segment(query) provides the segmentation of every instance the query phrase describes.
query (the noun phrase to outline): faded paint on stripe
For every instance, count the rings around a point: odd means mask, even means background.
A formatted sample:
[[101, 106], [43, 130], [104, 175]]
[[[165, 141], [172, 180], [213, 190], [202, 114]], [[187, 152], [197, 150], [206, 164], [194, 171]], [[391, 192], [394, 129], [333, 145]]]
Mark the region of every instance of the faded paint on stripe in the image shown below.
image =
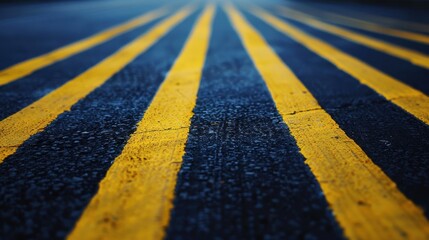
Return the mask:
[[8, 156], [12, 154], [29, 138], [33, 135], [41, 131], [62, 113], [71, 109], [74, 104], [86, 96], [95, 89], [103, 84], [115, 74], [132, 61], [139, 55], [154, 44], [185, 18], [193, 11], [193, 7], [187, 6], [174, 15], [165, 20], [154, 27], [148, 32], [142, 35], [113, 54], [88, 70], [42, 98], [18, 112], [1, 121], [0, 124], [0, 164]]
[[381, 34], [392, 36], [397, 38], [401, 38], [407, 40], [425, 44], [429, 44], [429, 36], [422, 34], [388, 27], [374, 23], [363, 20], [337, 14], [325, 11], [319, 9], [315, 10], [310, 10], [306, 7], [306, 12], [317, 13], [313, 15], [319, 15], [323, 17], [329, 21], [333, 23], [351, 27], [368, 31], [376, 33]]
[[429, 26], [428, 24], [420, 23], [404, 20], [395, 19], [378, 15], [366, 14], [367, 13], [358, 12], [357, 14], [367, 20], [369, 20], [378, 24], [382, 24], [387, 25], [394, 27], [398, 27], [402, 28], [406, 30], [411, 30], [429, 33]]
[[418, 66], [429, 69], [429, 56], [425, 54], [390, 43], [367, 36], [358, 33], [347, 29], [322, 22], [316, 19], [312, 16], [286, 7], [281, 7], [280, 11], [283, 16], [300, 22], [318, 29], [338, 36], [351, 41], [380, 51], [391, 55], [408, 61]]
[[177, 175], [181, 165], [189, 130], [190, 120], [193, 115], [192, 111], [196, 103], [197, 94], [211, 34], [212, 19], [215, 13], [215, 7], [211, 4], [204, 11], [196, 24], [183, 49], [138, 125], [137, 129], [131, 136], [121, 154], [115, 160], [101, 184], [99, 190], [86, 209], [68, 239], [104, 239], [108, 238], [115, 239], [160, 239], [165, 235], [164, 231], [169, 221]]
[[429, 237], [429, 224], [424, 215], [422, 210], [416, 206], [399, 191], [396, 186], [371, 160], [365, 153], [338, 125], [320, 106], [317, 101], [307, 89], [287, 66], [282, 61], [262, 37], [244, 18], [235, 8], [229, 5], [225, 9], [243, 44], [270, 91], [277, 108], [283, 119], [288, 126], [302, 153], [324, 192], [337, 220], [344, 229], [346, 236], [351, 239], [402, 239], [406, 237], [413, 239], [423, 239]]
[[28, 75], [40, 69], [79, 53], [109, 40], [126, 32], [143, 25], [160, 17], [166, 14], [166, 8], [160, 8], [162, 9], [155, 10], [138, 17], [120, 25], [116, 26], [82, 40], [70, 44], [52, 51], [48, 53], [19, 63], [0, 71], [0, 86], [4, 85]]
[[340, 69], [352, 76], [361, 83], [366, 85], [387, 99], [422, 121], [426, 124], [429, 124], [429, 97], [423, 93], [378, 70], [363, 62], [349, 55], [321, 40], [309, 35], [263, 10], [259, 8], [254, 7], [250, 10], [254, 15], [271, 25], [275, 29], [293, 39], [315, 53], [326, 59], [335, 65]]

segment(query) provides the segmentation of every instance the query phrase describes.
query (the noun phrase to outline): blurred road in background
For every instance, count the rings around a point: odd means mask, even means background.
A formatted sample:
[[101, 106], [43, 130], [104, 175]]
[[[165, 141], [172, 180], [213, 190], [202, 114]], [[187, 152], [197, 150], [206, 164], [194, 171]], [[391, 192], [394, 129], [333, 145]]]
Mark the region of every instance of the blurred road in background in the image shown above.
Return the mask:
[[110, 0], [106, 1], [57, 1], [6, 3], [0, 5], [0, 239], [356, 239], [429, 239], [429, 10], [423, 3], [380, 4], [309, 1], [165, 1]]

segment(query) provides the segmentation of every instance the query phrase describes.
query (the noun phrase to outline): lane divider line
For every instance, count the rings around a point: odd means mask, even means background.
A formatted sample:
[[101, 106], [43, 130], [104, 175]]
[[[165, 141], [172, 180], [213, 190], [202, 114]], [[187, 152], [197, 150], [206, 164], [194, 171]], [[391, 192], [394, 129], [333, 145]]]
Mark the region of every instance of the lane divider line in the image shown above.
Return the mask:
[[300, 9], [304, 9], [306, 13], [311, 13], [311, 15], [318, 15], [331, 22], [337, 24], [350, 27], [372, 32], [379, 34], [382, 34], [390, 36], [424, 44], [429, 44], [429, 36], [425, 34], [412, 32], [398, 29], [381, 25], [371, 22], [338, 14], [330, 12], [317, 9], [312, 10], [307, 7], [303, 8]]
[[137, 57], [153, 45], [173, 28], [193, 12], [194, 8], [189, 5], [180, 10], [172, 16], [164, 20], [117, 51], [94, 66], [37, 101], [24, 108], [18, 112], [0, 121], [0, 164], [8, 156], [12, 154], [28, 139], [33, 135], [40, 132], [62, 113], [70, 110], [73, 105], [88, 95], [95, 89], [103, 84]]
[[130, 137], [121, 154], [117, 157], [100, 184], [98, 192], [90, 202], [68, 239], [162, 239], [169, 221], [177, 175], [181, 165], [195, 104], [211, 35], [212, 20], [215, 13], [215, 5], [208, 5], [195, 24], [183, 48], [138, 125], [136, 130]]
[[[354, 12], [353, 15], [358, 16], [359, 16], [364, 19], [369, 20], [371, 20], [368, 22], [373, 22], [379, 25], [387, 25], [394, 28], [396, 27], [401, 28], [405, 30], [410, 31], [424, 32], [429, 33], [429, 24], [427, 24], [415, 22], [405, 20], [401, 20], [383, 16], [378, 15], [374, 15], [360, 12]], [[356, 18], [358, 17], [353, 17]]]
[[353, 140], [349, 138], [328, 113], [324, 111], [313, 96], [268, 44], [265, 40], [232, 5], [228, 5], [224, 7], [230, 20], [255, 66], [264, 80], [270, 92], [278, 110], [296, 141], [303, 156], [318, 181], [337, 220], [344, 230], [346, 237], [353, 239], [402, 239], [407, 237], [411, 239], [424, 239], [429, 237], [429, 224], [422, 211], [402, 194], [396, 186]]
[[304, 13], [296, 10], [291, 9], [286, 7], [280, 6], [279, 9], [280, 14], [285, 17], [302, 23], [323, 31], [327, 32], [345, 39], [365, 46], [391, 55], [395, 57], [403, 59], [423, 68], [429, 69], [429, 56], [425, 54], [393, 44], [374, 38], [340, 27], [320, 21], [313, 16]]
[[[411, 31], [424, 32], [429, 33], [429, 24], [420, 23], [407, 20], [394, 19], [394, 18], [378, 15], [371, 14], [367, 13], [352, 11], [349, 8], [345, 14], [343, 11], [342, 15], [346, 14], [349, 16], [353, 15], [352, 16], [357, 19], [362, 20], [364, 19], [369, 22], [379, 25], [386, 25], [393, 28], [397, 27], [407, 31]], [[331, 12], [334, 14], [336, 13]]]
[[156, 19], [161, 17], [167, 13], [166, 8], [164, 7], [159, 9], [152, 11], [126, 22], [103, 31], [86, 38], [59, 48], [37, 57], [32, 58], [16, 64], [0, 71], [0, 86], [7, 84], [26, 76], [40, 69], [89, 49], [131, 30], [144, 25]]
[[343, 71], [347, 73], [363, 84], [369, 87], [385, 98], [398, 106], [407, 112], [411, 114], [426, 124], [429, 124], [429, 97], [423, 93], [378, 70], [346, 53], [323, 41], [306, 33], [277, 17], [258, 7], [252, 7], [250, 10], [251, 13], [265, 22], [281, 33], [291, 38], [308, 49], [329, 61]]

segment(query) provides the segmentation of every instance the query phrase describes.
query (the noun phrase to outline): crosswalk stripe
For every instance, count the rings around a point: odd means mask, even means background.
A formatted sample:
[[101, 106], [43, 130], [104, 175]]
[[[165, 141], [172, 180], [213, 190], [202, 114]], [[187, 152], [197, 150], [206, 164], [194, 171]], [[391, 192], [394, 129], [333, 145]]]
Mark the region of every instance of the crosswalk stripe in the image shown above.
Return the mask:
[[136, 130], [131, 136], [121, 154], [115, 160], [104, 179], [100, 184], [99, 190], [86, 209], [68, 239], [161, 239], [164, 235], [164, 229], [169, 221], [169, 213], [172, 207], [172, 202], [177, 175], [181, 165], [190, 125], [190, 120], [193, 115], [192, 111], [196, 103], [196, 99], [211, 34], [212, 19], [215, 13], [214, 5], [208, 5], [204, 11], [192, 31], [183, 49], [145, 113]]
[[43, 55], [21, 62], [0, 71], [0, 86], [14, 81], [26, 76], [40, 69], [84, 51], [109, 40], [126, 32], [150, 22], [166, 14], [166, 8], [164, 7], [150, 12], [124, 23], [101, 32], [84, 39], [59, 48]]
[[188, 6], [182, 9], [175, 14], [155, 26], [148, 32], [142, 35], [96, 65], [47, 95], [23, 109], [1, 121], [0, 122], [0, 164], [8, 156], [12, 154], [31, 136], [41, 131], [62, 113], [69, 110], [77, 102], [85, 97], [95, 89], [103, 84], [117, 72], [154, 44], [184, 19], [193, 11], [193, 7]]
[[339, 68], [352, 76], [360, 82], [371, 88], [387, 99], [422, 121], [429, 125], [429, 97], [423, 93], [378, 70], [363, 62], [353, 57], [323, 41], [309, 35], [282, 20], [259, 8], [254, 7], [250, 9], [253, 14], [269, 24], [274, 28], [298, 42], [317, 54], [331, 62]]
[[412, 41], [425, 44], [429, 44], [429, 36], [423, 34], [407, 31], [385, 26], [374, 23], [367, 21], [358, 19], [329, 12], [320, 10], [321, 9], [309, 10], [308, 8], [304, 8], [307, 13], [312, 13], [312, 15], [318, 15], [323, 17], [327, 20], [333, 23], [345, 26], [351, 27], [381, 34], [387, 35]]
[[395, 184], [380, 170], [354, 141], [350, 139], [332, 118], [321, 107], [317, 101], [288, 67], [281, 60], [263, 38], [244, 18], [233, 6], [229, 5], [225, 9], [233, 26], [240, 37], [244, 46], [270, 91], [277, 108], [283, 119], [288, 126], [302, 153], [321, 186], [337, 220], [344, 229], [345, 235], [351, 239], [398, 239], [407, 236], [411, 239], [423, 239], [429, 237], [429, 224], [422, 211], [411, 202], [396, 188]]
[[305, 13], [281, 6], [280, 9], [282, 16], [292, 19], [311, 26], [318, 29], [338, 36], [363, 45], [411, 62], [412, 63], [421, 67], [429, 69], [429, 56], [425, 54], [393, 44], [380, 40], [340, 27], [322, 22], [318, 20], [312, 16]]

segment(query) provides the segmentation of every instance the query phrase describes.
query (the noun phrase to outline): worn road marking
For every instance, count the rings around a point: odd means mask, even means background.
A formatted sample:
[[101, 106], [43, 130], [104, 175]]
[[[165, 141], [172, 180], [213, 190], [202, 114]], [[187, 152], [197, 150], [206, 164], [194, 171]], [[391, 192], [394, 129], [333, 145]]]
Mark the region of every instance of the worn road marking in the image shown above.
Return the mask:
[[429, 33], [429, 25], [427, 24], [419, 23], [410, 21], [395, 19], [388, 17], [378, 15], [374, 15], [360, 12], [352, 12], [348, 9], [346, 14], [351, 14], [355, 16], [359, 16], [361, 18], [353, 17], [359, 19], [371, 20], [368, 22], [373, 22], [377, 24], [383, 24], [394, 27], [398, 27], [403, 28], [407, 30], [411, 30], [425, 32]]
[[186, 141], [187, 141], [190, 122], [195, 104], [201, 76], [210, 39], [212, 21], [216, 8], [211, 4], [205, 10], [199, 19], [180, 54], [144, 115], [137, 128], [128, 141], [121, 154], [117, 158], [100, 184], [99, 190], [86, 209], [68, 239], [161, 239], [164, 235], [164, 229], [168, 224], [176, 182], [177, 174], [181, 166]]
[[306, 7], [305, 10], [308, 13], [316, 13], [313, 15], [318, 15], [323, 17], [327, 20], [333, 23], [351, 27], [368, 31], [391, 36], [408, 40], [425, 44], [429, 44], [429, 36], [424, 34], [416, 33], [408, 31], [393, 28], [384, 26], [374, 23], [366, 21], [329, 12], [318, 9], [310, 10]]
[[309, 35], [265, 11], [259, 8], [254, 7], [250, 9], [253, 14], [269, 24], [276, 29], [332, 63], [342, 70], [354, 77], [355, 79], [371, 88], [384, 97], [427, 124], [429, 124], [429, 97], [417, 90], [376, 69], [365, 63], [347, 54], [323, 41]]
[[354, 42], [363, 45], [411, 62], [416, 65], [424, 68], [429, 69], [429, 56], [410, 49], [409, 49], [396, 45], [380, 40], [340, 27], [330, 24], [325, 23], [318, 20], [312, 16], [299, 11], [293, 10], [289, 8], [284, 7], [280, 7], [280, 11], [283, 16], [300, 22], [318, 29], [336, 35], [340, 37]]
[[233, 26], [240, 37], [244, 46], [266, 84], [270, 92], [278, 110], [291, 132], [308, 164], [321, 186], [337, 220], [344, 229], [346, 236], [352, 239], [401, 239], [407, 237], [411, 239], [424, 239], [429, 237], [429, 224], [422, 211], [411, 202], [398, 190], [393, 182], [380, 170], [354, 141], [350, 139], [331, 117], [321, 107], [317, 101], [287, 66], [281, 60], [263, 38], [244, 18], [235, 8], [229, 5], [225, 9]]
[[19, 146], [31, 136], [41, 131], [60, 114], [69, 110], [76, 102], [85, 97], [96, 88], [102, 85], [111, 77], [132, 61], [139, 55], [153, 45], [192, 12], [193, 7], [185, 7], [177, 13], [163, 21], [144, 34], [139, 37], [96, 65], [52, 92], [18, 112], [1, 121], [0, 122], [0, 163], [8, 156], [14, 153]]
[[150, 12], [129, 21], [125, 23], [111, 28], [79, 41], [70, 44], [52, 51], [46, 54], [24, 61], [0, 71], [0, 86], [11, 82], [28, 75], [35, 71], [59, 61], [71, 56], [74, 55], [98, 45], [126, 32], [143, 25], [160, 17], [166, 14], [166, 8], [162, 8]]

